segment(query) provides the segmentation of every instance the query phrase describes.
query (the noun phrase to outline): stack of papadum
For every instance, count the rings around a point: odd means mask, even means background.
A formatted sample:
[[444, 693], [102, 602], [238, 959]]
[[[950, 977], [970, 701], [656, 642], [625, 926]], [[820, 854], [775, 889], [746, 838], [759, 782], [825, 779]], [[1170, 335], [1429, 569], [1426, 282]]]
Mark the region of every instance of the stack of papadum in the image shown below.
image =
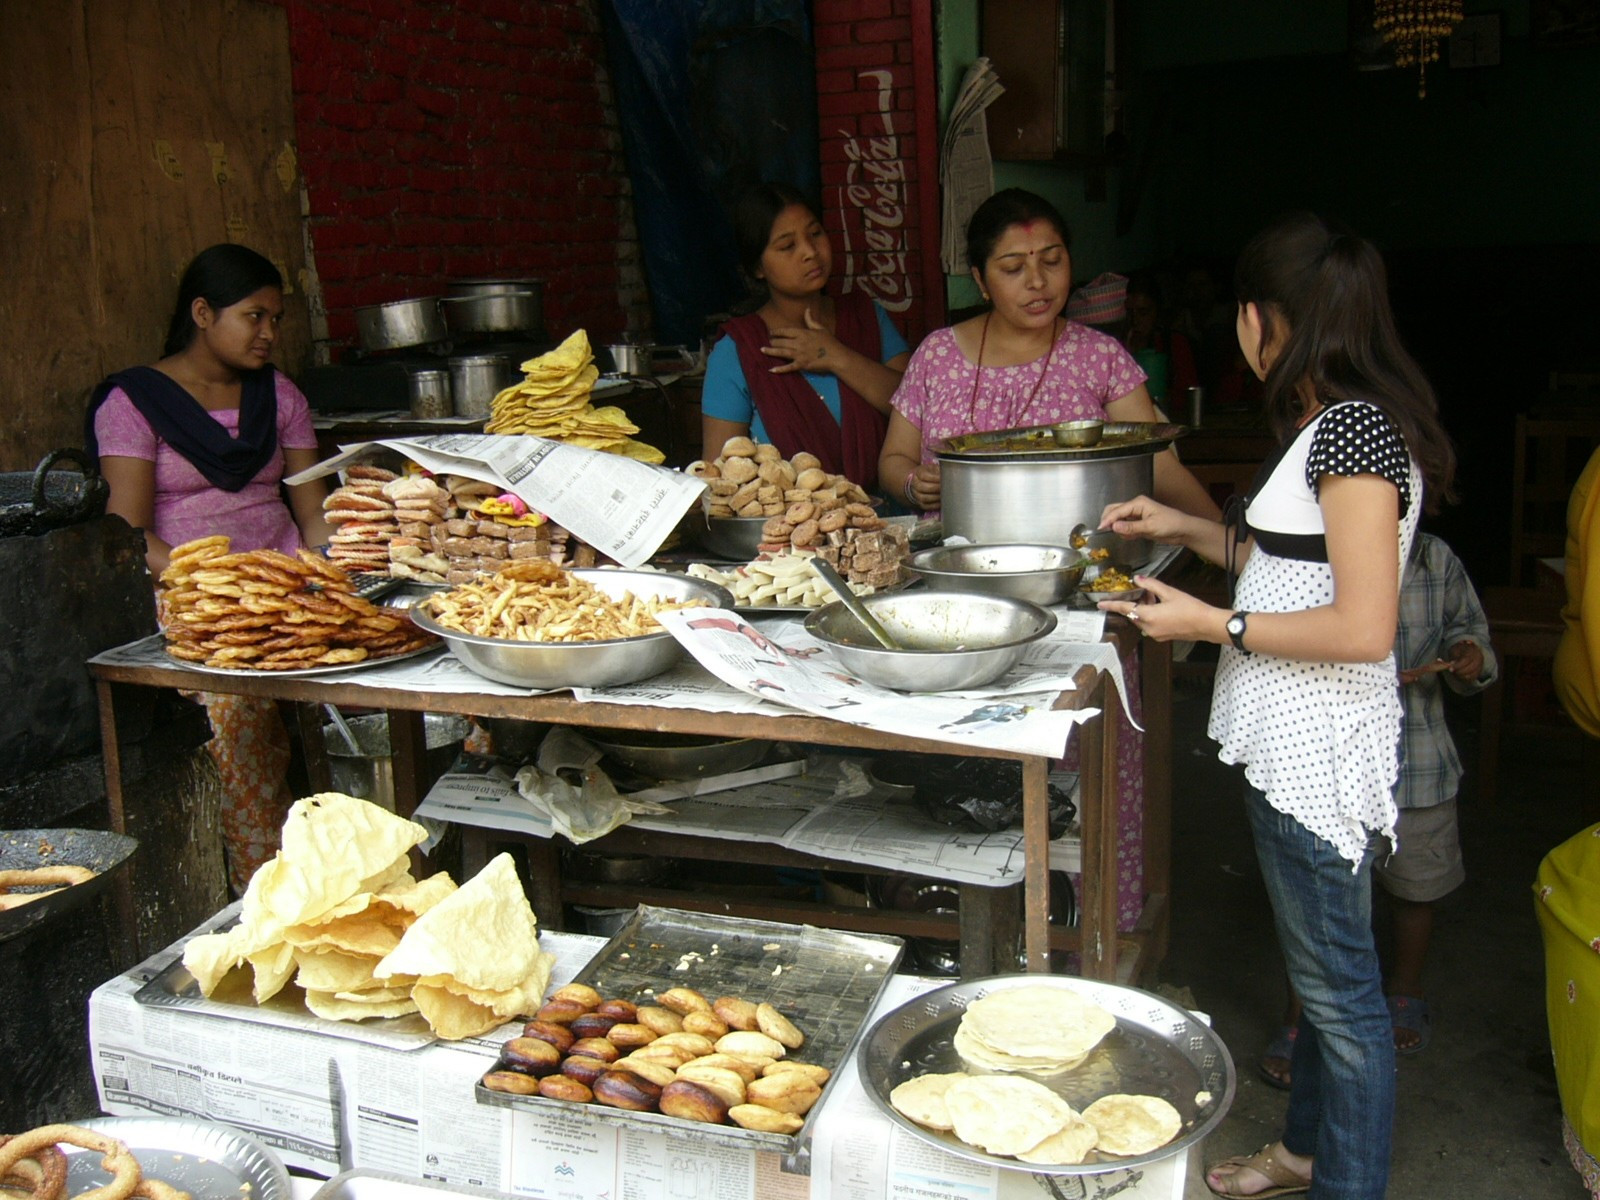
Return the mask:
[[617, 454], [656, 465], [665, 460], [659, 449], [631, 438], [640, 429], [616, 406], [596, 408], [589, 401], [599, 375], [585, 330], [579, 329], [553, 350], [521, 364], [525, 379], [497, 394], [491, 405], [491, 416], [484, 431], [499, 434], [530, 434], [588, 449]]
[[554, 958], [538, 949], [536, 921], [509, 855], [500, 855], [460, 889], [444, 872], [418, 882], [410, 873], [409, 851], [427, 836], [423, 827], [364, 800], [327, 792], [294, 803], [284, 827], [282, 849], [254, 874], [243, 898], [240, 923], [228, 930], [194, 937], [184, 951], [184, 965], [209, 997], [229, 972], [246, 963], [254, 973], [254, 1001], [264, 1003], [292, 981], [304, 990], [306, 1006], [315, 1014], [335, 1021], [399, 1016], [419, 1011], [440, 1038], [456, 1039], [483, 1034], [514, 1017], [539, 1009]]
[[1169, 1102], [1156, 1096], [1115, 1094], [1099, 1097], [1079, 1114], [1054, 1090], [1028, 1076], [1060, 1076], [1081, 1064], [1116, 1024], [1114, 1016], [1069, 990], [1051, 987], [1022, 987], [994, 992], [972, 1003], [963, 1015], [954, 1039], [955, 1050], [971, 1071], [920, 1075], [897, 1086], [890, 1094], [890, 1105], [910, 1120], [929, 1129], [949, 1133], [984, 1152], [1041, 1165], [1073, 1165], [1085, 1162], [1092, 1152], [1123, 1157], [1146, 1154], [1172, 1141], [1182, 1126], [1181, 1116]]

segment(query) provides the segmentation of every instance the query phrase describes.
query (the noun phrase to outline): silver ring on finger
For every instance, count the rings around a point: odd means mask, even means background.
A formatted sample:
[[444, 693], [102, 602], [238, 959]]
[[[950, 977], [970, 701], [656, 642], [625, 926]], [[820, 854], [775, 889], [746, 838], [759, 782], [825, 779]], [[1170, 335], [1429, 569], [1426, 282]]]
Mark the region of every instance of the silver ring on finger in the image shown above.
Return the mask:
[[1128, 619], [1135, 622], [1139, 621], [1138, 605], [1133, 605], [1129, 610], [1127, 614]]

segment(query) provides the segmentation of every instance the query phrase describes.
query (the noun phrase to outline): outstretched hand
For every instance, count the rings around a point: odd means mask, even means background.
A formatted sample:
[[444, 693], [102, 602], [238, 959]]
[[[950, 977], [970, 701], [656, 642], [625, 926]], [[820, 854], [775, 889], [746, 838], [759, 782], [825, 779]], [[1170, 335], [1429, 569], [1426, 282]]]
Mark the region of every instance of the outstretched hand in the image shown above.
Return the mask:
[[804, 311], [804, 328], [784, 327], [773, 330], [770, 339], [771, 344], [761, 348], [764, 354], [790, 360], [771, 369], [771, 373], [778, 374], [805, 371], [833, 373], [843, 356], [843, 346], [813, 314], [808, 306]]
[[1144, 538], [1166, 543], [1180, 541], [1185, 514], [1143, 495], [1130, 500], [1110, 504], [1103, 510], [1099, 525], [1102, 530], [1109, 529], [1126, 538]]
[[1221, 610], [1152, 577], [1136, 575], [1133, 582], [1147, 591], [1138, 601], [1099, 601], [1098, 608], [1103, 611], [1117, 613], [1134, 622], [1143, 635], [1159, 641], [1186, 640], [1215, 640], [1213, 632], [1222, 622]]

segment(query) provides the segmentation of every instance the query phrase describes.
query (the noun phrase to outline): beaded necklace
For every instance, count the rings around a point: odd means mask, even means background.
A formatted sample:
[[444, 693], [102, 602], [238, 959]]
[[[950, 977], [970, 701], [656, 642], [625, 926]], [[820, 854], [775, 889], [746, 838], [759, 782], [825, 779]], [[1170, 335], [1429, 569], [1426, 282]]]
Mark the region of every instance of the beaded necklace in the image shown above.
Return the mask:
[[[1006, 427], [1014, 427], [1017, 421], [1030, 407], [1047, 375], [1059, 337], [1056, 331], [1056, 318], [1052, 318], [1051, 341], [1038, 378], [1020, 406], [1014, 407], [1008, 415]], [[992, 310], [985, 317], [980, 337], [978, 356], [972, 389], [969, 399], [969, 412], [968, 425], [976, 426], [975, 407], [981, 380], [985, 347]]]

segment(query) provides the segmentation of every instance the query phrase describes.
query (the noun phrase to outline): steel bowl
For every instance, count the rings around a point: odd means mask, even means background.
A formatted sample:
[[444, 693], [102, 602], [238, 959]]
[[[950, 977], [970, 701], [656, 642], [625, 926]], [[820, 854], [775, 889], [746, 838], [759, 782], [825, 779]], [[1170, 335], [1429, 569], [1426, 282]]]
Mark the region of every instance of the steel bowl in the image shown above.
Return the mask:
[[1112, 569], [1122, 570], [1114, 564], [1092, 564], [1084, 572], [1079, 586], [1081, 594], [1096, 603], [1103, 601], [1123, 601], [1134, 602], [1143, 598], [1148, 590], [1142, 587], [1119, 590], [1105, 590], [1096, 588], [1093, 583], [1106, 571]]
[[829, 603], [805, 617], [805, 630], [827, 646], [845, 670], [870, 683], [900, 691], [937, 692], [984, 686], [1002, 675], [1021, 659], [1029, 645], [1050, 633], [1058, 623], [1053, 612], [1029, 601], [967, 592], [916, 591], [878, 594], [860, 600], [903, 649], [889, 650], [878, 645], [840, 602]]
[[914, 553], [909, 564], [929, 588], [941, 591], [963, 591], [1021, 599], [1045, 606], [1063, 603], [1069, 600], [1089, 562], [1081, 553], [1060, 545], [1005, 543], [1001, 544], [944, 546]]
[[705, 549], [725, 560], [737, 562], [748, 562], [756, 558], [760, 552], [759, 547], [764, 540], [763, 531], [767, 517], [749, 517], [719, 518], [703, 517], [703, 529], [695, 526], [694, 531]]
[[1108, 564], [1125, 569], [1135, 569], [1144, 565], [1152, 555], [1152, 543], [1146, 538], [1125, 538], [1111, 530], [1094, 529], [1086, 525], [1077, 525], [1071, 532], [1067, 544], [1083, 553], [1091, 566]]
[[[527, 642], [468, 634], [439, 625], [432, 617], [437, 596], [415, 605], [409, 612], [416, 625], [442, 638], [456, 657], [475, 674], [515, 686], [546, 690], [574, 687], [604, 687], [639, 681], [657, 674], [673, 665], [683, 655], [679, 642], [666, 631], [628, 638], [583, 642]], [[731, 608], [734, 600], [726, 590], [707, 581], [665, 572], [595, 568], [570, 571], [613, 599], [628, 591], [636, 596], [678, 600], [700, 599], [717, 608]]]
[[737, 771], [753, 766], [771, 749], [772, 741], [753, 738], [733, 739], [615, 729], [594, 730], [582, 729], [583, 736], [594, 745], [622, 764], [650, 777], [665, 780], [682, 780]]
[[1094, 446], [1101, 441], [1104, 431], [1104, 421], [1096, 419], [1062, 422], [1051, 426], [1051, 438], [1057, 446], [1076, 448]]

